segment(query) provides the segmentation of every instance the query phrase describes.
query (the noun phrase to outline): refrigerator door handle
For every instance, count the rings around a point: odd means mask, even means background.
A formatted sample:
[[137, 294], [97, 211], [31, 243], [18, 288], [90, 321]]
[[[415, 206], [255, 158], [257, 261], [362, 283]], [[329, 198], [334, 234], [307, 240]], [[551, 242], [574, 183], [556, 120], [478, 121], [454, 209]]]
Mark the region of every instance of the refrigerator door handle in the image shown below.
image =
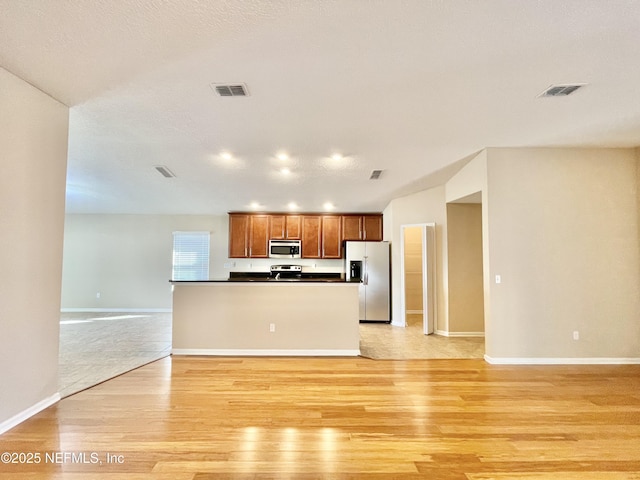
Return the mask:
[[363, 264], [363, 268], [364, 272], [363, 277], [363, 283], [364, 285], [368, 285], [368, 273], [367, 256], [364, 256], [363, 259], [364, 259]]

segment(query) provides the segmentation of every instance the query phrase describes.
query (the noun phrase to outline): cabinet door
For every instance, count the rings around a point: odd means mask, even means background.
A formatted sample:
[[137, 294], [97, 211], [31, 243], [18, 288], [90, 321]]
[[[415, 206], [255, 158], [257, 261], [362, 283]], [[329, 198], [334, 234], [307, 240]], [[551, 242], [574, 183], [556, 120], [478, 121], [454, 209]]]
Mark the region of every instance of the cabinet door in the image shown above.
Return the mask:
[[301, 223], [302, 215], [286, 215], [286, 228], [285, 239], [301, 239]]
[[249, 256], [253, 258], [268, 258], [269, 225], [269, 215], [250, 215], [249, 248]]
[[321, 258], [321, 233], [322, 217], [313, 215], [304, 215], [302, 218], [302, 258]]
[[348, 241], [353, 241], [362, 240], [363, 226], [362, 221], [363, 217], [359, 215], [346, 215], [341, 217], [342, 219], [342, 236], [343, 240]]
[[270, 239], [276, 239], [280, 240], [285, 239], [285, 229], [286, 219], [285, 215], [270, 215]]
[[382, 215], [365, 215], [363, 218], [363, 240], [372, 241], [382, 241], [383, 236], [382, 227]]
[[322, 221], [322, 258], [331, 259], [337, 259], [342, 257], [341, 246], [341, 216], [323, 216]]
[[249, 220], [249, 216], [244, 214], [229, 214], [229, 258], [242, 258], [248, 256], [248, 242]]

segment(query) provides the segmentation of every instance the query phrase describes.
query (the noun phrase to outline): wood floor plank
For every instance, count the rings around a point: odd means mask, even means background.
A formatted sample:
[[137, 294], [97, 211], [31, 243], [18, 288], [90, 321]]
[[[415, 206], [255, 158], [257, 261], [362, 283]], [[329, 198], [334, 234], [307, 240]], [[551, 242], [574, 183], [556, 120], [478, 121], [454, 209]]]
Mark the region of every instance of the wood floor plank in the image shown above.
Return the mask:
[[[565, 480], [640, 480], [640, 366], [492, 366], [481, 360], [437, 360], [379, 361], [362, 358], [229, 358], [168, 357], [65, 399], [1, 436], [0, 452], [72, 453], [98, 456], [101, 463], [81, 462], [0, 463], [0, 478], [68, 480], [212, 480], [324, 479], [329, 480], [418, 480]], [[108, 457], [122, 461], [107, 462]]]

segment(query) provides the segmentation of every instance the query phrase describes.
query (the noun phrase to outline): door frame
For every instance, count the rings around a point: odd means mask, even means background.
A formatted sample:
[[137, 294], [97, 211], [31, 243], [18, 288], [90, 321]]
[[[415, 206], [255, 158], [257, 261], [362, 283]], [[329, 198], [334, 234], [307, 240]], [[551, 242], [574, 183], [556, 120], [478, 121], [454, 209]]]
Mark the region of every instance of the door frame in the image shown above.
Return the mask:
[[[406, 327], [406, 320], [405, 263], [405, 254], [404, 250], [405, 240], [405, 228], [411, 228], [420, 227], [422, 236], [422, 276], [423, 298], [423, 332], [425, 335], [434, 333], [435, 329], [436, 309], [437, 303], [436, 299], [434, 278], [435, 274], [435, 245], [429, 245], [435, 241], [435, 223], [407, 224], [400, 225], [400, 309], [402, 317], [401, 323], [393, 323], [398, 326]], [[429, 256], [430, 246], [433, 254], [431, 264], [429, 264]], [[432, 305], [429, 304], [429, 292], [433, 293]]]

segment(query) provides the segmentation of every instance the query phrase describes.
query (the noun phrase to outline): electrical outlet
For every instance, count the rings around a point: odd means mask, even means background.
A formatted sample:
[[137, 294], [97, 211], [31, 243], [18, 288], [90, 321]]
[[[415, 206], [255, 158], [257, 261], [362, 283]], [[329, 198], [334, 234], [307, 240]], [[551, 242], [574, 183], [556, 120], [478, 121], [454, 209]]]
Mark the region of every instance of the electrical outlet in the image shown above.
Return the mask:
[[275, 323], [270, 323], [269, 327], [269, 331], [272, 333], [273, 333], [277, 330], [276, 329]]
[[96, 295], [96, 299], [100, 299], [101, 297], [101, 292], [97, 292]]
[[495, 282], [496, 284], [500, 284], [501, 282], [501, 275], [495, 275]]
[[575, 340], [579, 340], [579, 331], [574, 331], [573, 334], [573, 339]]

